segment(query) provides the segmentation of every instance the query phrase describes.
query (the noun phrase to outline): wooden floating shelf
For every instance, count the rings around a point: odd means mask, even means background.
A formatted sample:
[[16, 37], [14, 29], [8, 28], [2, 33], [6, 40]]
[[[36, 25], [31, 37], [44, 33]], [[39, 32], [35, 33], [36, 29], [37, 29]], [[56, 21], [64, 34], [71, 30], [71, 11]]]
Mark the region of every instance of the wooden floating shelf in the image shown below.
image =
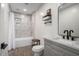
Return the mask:
[[53, 22], [51, 21], [46, 21], [48, 22], [44, 22], [44, 24], [51, 23]]
[[50, 16], [52, 15], [50, 14], [51, 15], [46, 14], [48, 15], [43, 16], [43, 18]]
[[47, 15], [43, 16], [43, 21], [45, 21], [44, 24], [51, 23], [52, 23], [52, 20], [51, 9], [48, 9], [46, 14]]
[[42, 21], [46, 21], [51, 20], [51, 16], [50, 16], [43, 18], [44, 20]]

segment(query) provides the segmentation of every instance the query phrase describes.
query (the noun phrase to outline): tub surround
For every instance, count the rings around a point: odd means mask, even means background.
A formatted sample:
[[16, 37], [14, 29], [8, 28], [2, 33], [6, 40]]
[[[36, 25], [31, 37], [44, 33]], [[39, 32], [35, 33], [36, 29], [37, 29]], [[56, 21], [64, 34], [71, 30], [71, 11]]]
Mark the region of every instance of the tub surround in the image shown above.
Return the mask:
[[31, 31], [32, 33], [31, 26], [31, 16], [30, 15], [26, 15], [22, 14], [14, 13], [14, 16], [15, 20], [14, 18], [15, 24], [15, 38], [21, 38], [33, 36], [32, 35]]
[[79, 55], [79, 45], [75, 43], [77, 42], [75, 41], [73, 41], [61, 39], [57, 39], [53, 40], [55, 39], [50, 40], [48, 39], [43, 40], [45, 41], [44, 55], [47, 56], [45, 55], [49, 56], [47, 55], [53, 56], [51, 55], [56, 56], [75, 56]]

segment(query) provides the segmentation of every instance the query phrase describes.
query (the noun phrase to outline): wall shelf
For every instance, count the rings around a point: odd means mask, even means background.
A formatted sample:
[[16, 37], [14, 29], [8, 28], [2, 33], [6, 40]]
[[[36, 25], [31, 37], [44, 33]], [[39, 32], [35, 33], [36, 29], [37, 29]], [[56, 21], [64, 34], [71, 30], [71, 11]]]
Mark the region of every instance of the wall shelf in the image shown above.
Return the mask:
[[44, 16], [43, 17], [44, 24], [51, 23], [52, 23], [51, 11], [51, 9], [48, 9], [46, 15]]
[[51, 19], [51, 16], [46, 16], [48, 17], [43, 18], [43, 21], [47, 21]]

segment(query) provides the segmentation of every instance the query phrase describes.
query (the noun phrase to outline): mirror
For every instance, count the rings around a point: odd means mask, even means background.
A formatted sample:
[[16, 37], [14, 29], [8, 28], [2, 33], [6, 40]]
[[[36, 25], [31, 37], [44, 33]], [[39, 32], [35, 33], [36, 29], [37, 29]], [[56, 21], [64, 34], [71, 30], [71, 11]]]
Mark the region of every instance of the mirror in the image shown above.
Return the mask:
[[59, 35], [66, 35], [68, 34], [64, 33], [63, 34], [64, 30], [69, 30], [67, 31], [72, 30], [75, 32], [71, 34], [71, 35], [75, 37], [79, 37], [79, 4], [77, 3], [64, 3], [60, 5], [58, 9], [58, 31]]

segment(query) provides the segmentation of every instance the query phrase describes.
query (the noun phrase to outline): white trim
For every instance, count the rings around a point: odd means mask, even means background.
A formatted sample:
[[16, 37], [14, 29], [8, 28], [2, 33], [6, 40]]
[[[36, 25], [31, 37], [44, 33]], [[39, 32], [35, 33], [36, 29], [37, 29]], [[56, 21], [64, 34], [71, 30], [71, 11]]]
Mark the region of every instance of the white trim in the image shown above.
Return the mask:
[[33, 37], [26, 37], [24, 38], [15, 38], [15, 41], [25, 40], [28, 39], [33, 39]]

